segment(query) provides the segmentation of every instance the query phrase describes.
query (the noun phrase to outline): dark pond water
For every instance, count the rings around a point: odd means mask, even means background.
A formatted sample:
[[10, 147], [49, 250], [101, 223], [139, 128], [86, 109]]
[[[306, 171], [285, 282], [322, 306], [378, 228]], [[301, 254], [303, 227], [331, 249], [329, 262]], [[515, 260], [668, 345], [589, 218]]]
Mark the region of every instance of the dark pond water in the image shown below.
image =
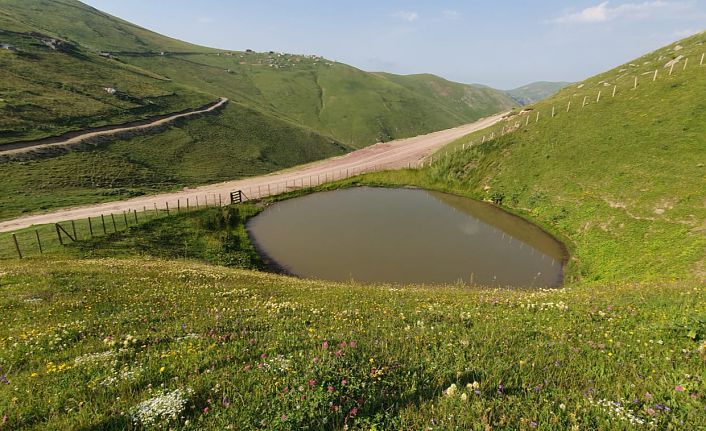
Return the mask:
[[536, 226], [488, 204], [448, 194], [417, 189], [390, 189], [361, 187], [314, 194], [277, 203], [269, 207], [247, 224], [250, 235], [262, 255], [287, 272], [301, 277], [345, 281], [440, 284], [445, 283], [472, 283], [491, 286], [532, 287], [552, 287], [562, 284], [562, 265], [565, 254], [563, 245]]

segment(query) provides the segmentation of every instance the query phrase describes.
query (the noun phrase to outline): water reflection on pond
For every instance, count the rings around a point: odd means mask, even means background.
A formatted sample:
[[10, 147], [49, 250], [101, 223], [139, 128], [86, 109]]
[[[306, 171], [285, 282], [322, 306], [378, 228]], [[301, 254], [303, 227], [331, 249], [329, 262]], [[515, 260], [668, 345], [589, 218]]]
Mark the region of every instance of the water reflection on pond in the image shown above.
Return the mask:
[[420, 283], [429, 284], [465, 282], [491, 286], [536, 287], [559, 286], [562, 281], [562, 265], [565, 254], [562, 244], [534, 225], [488, 204], [448, 194], [417, 189], [395, 189], [361, 187], [314, 194], [276, 203], [248, 222], [250, 235], [261, 253], [289, 273], [303, 277], [342, 281], [351, 279], [366, 282]]

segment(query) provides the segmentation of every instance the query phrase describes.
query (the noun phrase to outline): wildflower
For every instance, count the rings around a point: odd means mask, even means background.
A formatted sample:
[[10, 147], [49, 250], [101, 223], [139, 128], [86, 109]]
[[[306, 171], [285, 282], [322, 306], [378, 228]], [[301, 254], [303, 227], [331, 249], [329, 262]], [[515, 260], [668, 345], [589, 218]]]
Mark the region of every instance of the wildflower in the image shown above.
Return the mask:
[[164, 372], [166, 368], [163, 366], [162, 366], [159, 371], [161, 373], [163, 373]]
[[355, 417], [358, 413], [358, 409], [357, 407], [353, 407], [350, 411], [348, 415], [351, 417]]
[[562, 402], [559, 406], [559, 407], [563, 412], [566, 409], [566, 405], [563, 403]]
[[327, 350], [329, 348], [329, 344], [328, 341], [324, 341], [322, 344], [322, 348], [325, 350]]
[[188, 398], [193, 394], [193, 390], [189, 389], [177, 389], [171, 392], [161, 393], [154, 397], [144, 401], [133, 408], [131, 412], [132, 419], [134, 424], [141, 424], [148, 427], [162, 422], [176, 419], [186, 406], [188, 402]]
[[647, 398], [648, 400], [653, 398], [652, 394], [648, 392], [646, 392], [644, 396], [646, 400]]
[[684, 391], [684, 387], [681, 385], [676, 385], [674, 389], [674, 390], [678, 392], [682, 392]]
[[335, 388], [334, 387], [329, 385], [328, 388], [327, 387], [329, 393], [334, 392], [335, 390]]
[[445, 392], [447, 396], [451, 397], [455, 396], [456, 392], [457, 392], [457, 388], [456, 384], [451, 384], [446, 390]]
[[316, 384], [316, 380], [312, 379], [311, 378], [308, 382], [309, 386], [315, 386]]
[[0, 378], [0, 383], [2, 383], [6, 385], [9, 385], [10, 383], [9, 379], [5, 376], [7, 375], [1, 375]]
[[480, 384], [476, 381], [472, 382], [474, 383], [468, 383], [467, 385], [467, 389], [470, 390], [478, 390], [480, 386]]
[[468, 397], [469, 396], [465, 393], [462, 393], [460, 397], [461, 400], [465, 402], [466, 400], [467, 402]]
[[357, 347], [357, 343], [354, 341], [350, 341], [349, 345], [351, 348], [355, 348]]
[[208, 414], [209, 410], [209, 407], [204, 407], [203, 412], [204, 414]]
[[347, 384], [347, 379], [346, 381], [345, 379], [341, 381], [341, 385], [344, 386]]
[[343, 352], [343, 351], [344, 350], [340, 349], [336, 351], [335, 354], [336, 357], [339, 358], [342, 356]]
[[286, 415], [281, 415], [281, 421], [283, 421], [283, 422], [287, 420], [288, 416]]
[[533, 421], [531, 421], [530, 424], [529, 424], [531, 428], [536, 428], [538, 424], [537, 422]]
[[503, 384], [499, 384], [501, 385], [498, 385], [497, 393], [501, 395], [503, 395], [505, 390], [505, 388]]
[[30, 377], [33, 378], [34, 378], [38, 377], [38, 373], [34, 372], [32, 373], [31, 373]]

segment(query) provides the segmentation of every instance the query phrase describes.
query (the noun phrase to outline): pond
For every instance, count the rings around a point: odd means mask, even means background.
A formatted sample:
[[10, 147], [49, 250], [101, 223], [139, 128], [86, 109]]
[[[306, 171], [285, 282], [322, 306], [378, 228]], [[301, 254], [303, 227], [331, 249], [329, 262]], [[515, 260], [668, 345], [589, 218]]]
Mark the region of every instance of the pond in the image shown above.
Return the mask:
[[566, 252], [562, 244], [538, 227], [490, 204], [439, 192], [416, 189], [358, 187], [314, 194], [275, 203], [248, 222], [248, 231], [259, 252], [271, 265], [295, 276], [338, 281], [432, 284], [460, 283], [506, 287], [553, 287], [561, 285]]

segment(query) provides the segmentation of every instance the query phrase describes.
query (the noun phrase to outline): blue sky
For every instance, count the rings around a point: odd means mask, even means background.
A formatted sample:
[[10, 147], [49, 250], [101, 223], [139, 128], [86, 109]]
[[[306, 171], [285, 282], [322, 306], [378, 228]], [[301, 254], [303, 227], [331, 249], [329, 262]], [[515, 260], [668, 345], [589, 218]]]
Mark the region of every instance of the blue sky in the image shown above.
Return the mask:
[[370, 71], [380, 70], [404, 74], [429, 72], [460, 82], [485, 84], [506, 90], [533, 81], [577, 81], [625, 62], [671, 42], [706, 28], [706, 0], [550, 1], [511, 0], [485, 1], [437, 0], [431, 1], [359, 0], [355, 1], [283, 0], [236, 1], [216, 0], [172, 0], [168, 2], [153, 0], [85, 0], [88, 4], [142, 26], [173, 37], [199, 44], [233, 50], [280, 51], [303, 54], [317, 54]]

